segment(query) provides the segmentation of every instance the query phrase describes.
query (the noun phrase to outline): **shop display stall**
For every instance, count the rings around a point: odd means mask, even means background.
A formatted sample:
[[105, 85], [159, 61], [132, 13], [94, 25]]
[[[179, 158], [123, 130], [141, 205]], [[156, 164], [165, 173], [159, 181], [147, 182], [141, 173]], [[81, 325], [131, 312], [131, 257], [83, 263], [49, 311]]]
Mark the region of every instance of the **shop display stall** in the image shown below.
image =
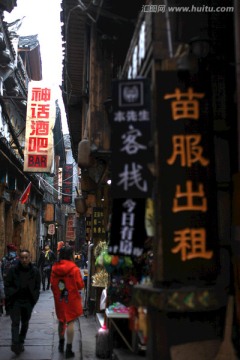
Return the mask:
[[[107, 324], [110, 332], [111, 348], [112, 352], [116, 348], [128, 349], [132, 353], [144, 352], [147, 336], [147, 332], [146, 309], [142, 307], [137, 308], [133, 305], [131, 300], [132, 296], [132, 291], [135, 285], [143, 283], [146, 284], [150, 282], [151, 262], [152, 255], [151, 248], [148, 242], [144, 255], [140, 258], [136, 259], [126, 256], [115, 256], [108, 253], [106, 242], [100, 242], [94, 251], [95, 259], [96, 271], [92, 278], [92, 284], [97, 290], [98, 294], [96, 298], [96, 308], [97, 310], [96, 317], [100, 325]], [[105, 290], [106, 296], [102, 296]]]

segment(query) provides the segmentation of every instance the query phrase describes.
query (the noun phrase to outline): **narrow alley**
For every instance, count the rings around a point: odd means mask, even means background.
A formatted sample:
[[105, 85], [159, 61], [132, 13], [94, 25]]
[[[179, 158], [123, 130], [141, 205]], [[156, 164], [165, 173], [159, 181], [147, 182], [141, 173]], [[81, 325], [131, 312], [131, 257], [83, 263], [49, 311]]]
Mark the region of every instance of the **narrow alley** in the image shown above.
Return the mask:
[[[33, 311], [24, 351], [17, 357], [11, 349], [11, 322], [9, 316], [0, 316], [0, 360], [62, 360], [75, 355], [74, 360], [102, 359], [117, 360], [240, 360], [240, 0], [130, 0], [0, 0], [0, 254], [5, 292], [0, 293], [0, 303], [15, 297], [23, 301], [36, 286], [31, 287], [30, 272], [20, 274], [10, 293], [7, 272], [24, 251], [24, 261], [32, 261], [40, 270], [44, 286], [49, 287], [51, 268], [58, 262], [50, 284], [56, 286], [60, 309], [69, 308], [70, 318], [58, 316], [63, 322], [75, 319], [75, 335], [71, 350], [72, 322], [68, 329], [68, 352], [59, 354], [58, 326], [52, 290], [41, 291], [40, 298]], [[85, 299], [88, 314], [82, 315], [77, 296], [84, 283]], [[73, 261], [82, 272], [82, 281], [68, 276], [72, 270], [78, 279], [79, 271], [59, 263]], [[20, 352], [19, 336], [13, 337], [13, 350]], [[62, 258], [60, 250], [65, 248], [66, 252]], [[223, 357], [223, 347], [228, 347]]]
[[[58, 352], [57, 320], [55, 315], [53, 297], [51, 290], [46, 291], [41, 291], [40, 298], [33, 311], [29, 329], [25, 344], [25, 351], [19, 355], [15, 355], [10, 349], [11, 343], [11, 324], [10, 317], [5, 315], [0, 317], [0, 326], [1, 330], [0, 335], [0, 356], [1, 360], [19, 359], [20, 360], [57, 360], [64, 359], [64, 355]], [[95, 357], [95, 337], [97, 330], [97, 324], [94, 316], [82, 316], [75, 324], [75, 333], [73, 345], [73, 350], [75, 353], [75, 359], [89, 359], [93, 360], [98, 358]]]

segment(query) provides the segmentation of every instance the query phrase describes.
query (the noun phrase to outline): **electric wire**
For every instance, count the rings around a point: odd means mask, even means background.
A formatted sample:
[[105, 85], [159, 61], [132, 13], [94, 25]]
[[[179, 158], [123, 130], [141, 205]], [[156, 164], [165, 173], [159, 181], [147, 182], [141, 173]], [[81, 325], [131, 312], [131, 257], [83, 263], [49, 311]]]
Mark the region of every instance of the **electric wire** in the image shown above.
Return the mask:
[[[53, 190], [59, 194], [57, 195], [65, 195], [69, 196], [71, 194], [67, 193], [64, 193], [59, 190], [55, 189], [54, 186], [53, 186], [47, 182], [44, 178], [41, 177], [40, 179], [45, 183], [45, 186], [47, 186], [51, 188]], [[73, 190], [73, 193], [77, 191], [75, 190]]]

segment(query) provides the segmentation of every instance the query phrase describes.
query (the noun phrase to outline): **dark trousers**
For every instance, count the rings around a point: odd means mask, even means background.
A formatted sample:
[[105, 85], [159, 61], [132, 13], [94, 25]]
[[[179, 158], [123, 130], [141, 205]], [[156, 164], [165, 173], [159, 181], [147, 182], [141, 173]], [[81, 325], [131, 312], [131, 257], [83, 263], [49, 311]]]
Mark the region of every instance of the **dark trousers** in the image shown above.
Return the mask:
[[27, 333], [29, 324], [29, 320], [30, 320], [33, 308], [32, 304], [29, 302], [24, 302], [16, 301], [9, 309], [11, 321], [12, 323], [11, 328], [12, 340], [12, 344], [15, 344], [24, 343], [25, 338]]
[[[9, 315], [9, 308], [10, 306], [9, 301], [6, 297], [5, 302], [5, 309], [6, 315]], [[5, 278], [4, 280], [4, 287], [5, 285]]]
[[46, 288], [46, 281], [47, 283], [47, 289], [51, 288], [50, 287], [50, 283], [51, 271], [51, 267], [43, 267], [43, 268], [41, 272], [42, 288], [44, 291]]

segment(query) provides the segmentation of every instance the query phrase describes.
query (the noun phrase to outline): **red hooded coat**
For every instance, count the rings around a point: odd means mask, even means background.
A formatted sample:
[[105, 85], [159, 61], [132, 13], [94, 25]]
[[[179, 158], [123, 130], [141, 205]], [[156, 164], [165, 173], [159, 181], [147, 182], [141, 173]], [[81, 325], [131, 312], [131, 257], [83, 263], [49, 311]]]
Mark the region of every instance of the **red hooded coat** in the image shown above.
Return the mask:
[[[56, 314], [59, 321], [64, 323], [68, 323], [83, 314], [81, 294], [78, 292], [84, 287], [84, 283], [79, 269], [76, 264], [72, 261], [68, 260], [62, 260], [53, 264], [50, 281], [51, 283], [51, 287], [54, 297]], [[59, 282], [61, 279], [60, 286], [63, 282], [65, 290], [61, 291], [59, 287]]]

